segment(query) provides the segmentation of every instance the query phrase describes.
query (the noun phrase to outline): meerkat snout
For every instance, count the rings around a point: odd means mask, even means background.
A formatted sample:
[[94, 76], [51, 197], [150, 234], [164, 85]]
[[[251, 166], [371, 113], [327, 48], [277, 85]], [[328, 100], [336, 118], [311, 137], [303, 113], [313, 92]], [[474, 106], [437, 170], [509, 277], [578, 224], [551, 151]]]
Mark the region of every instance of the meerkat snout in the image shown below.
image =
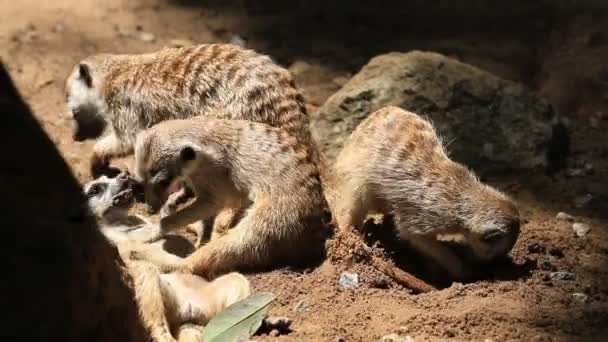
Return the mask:
[[68, 111], [68, 117], [72, 118], [73, 139], [76, 141], [82, 141], [88, 139], [94, 139], [100, 137], [105, 130], [107, 123], [101, 114], [104, 109], [105, 104], [102, 96], [98, 89], [94, 86], [95, 83], [93, 77], [94, 73], [89, 65], [84, 63], [81, 63], [75, 66], [67, 79], [65, 88]]

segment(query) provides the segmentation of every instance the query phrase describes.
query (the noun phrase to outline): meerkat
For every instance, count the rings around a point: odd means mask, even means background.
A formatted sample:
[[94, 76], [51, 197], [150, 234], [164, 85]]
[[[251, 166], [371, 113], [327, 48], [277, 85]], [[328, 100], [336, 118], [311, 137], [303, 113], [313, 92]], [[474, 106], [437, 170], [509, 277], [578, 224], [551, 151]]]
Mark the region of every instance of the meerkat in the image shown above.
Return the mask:
[[149, 221], [142, 217], [129, 216], [127, 212], [133, 201], [133, 195], [136, 191], [136, 184], [130, 176], [124, 172], [114, 178], [103, 176], [84, 185], [83, 191], [87, 199], [87, 205], [98, 220], [101, 232], [118, 247], [119, 252], [134, 280], [134, 291], [142, 319], [150, 331], [153, 338], [158, 341], [175, 341], [174, 335], [179, 342], [192, 341], [200, 341], [202, 337], [202, 326], [226, 307], [250, 295], [250, 286], [248, 280], [239, 273], [231, 273], [209, 282], [201, 277], [189, 274], [161, 274], [155, 266], [147, 262], [129, 259], [133, 250], [149, 248], [163, 250], [162, 245], [144, 245], [157, 230]]
[[338, 197], [332, 201], [338, 227], [346, 231], [360, 228], [368, 213], [392, 214], [400, 238], [408, 241], [412, 246], [433, 259], [447, 271], [452, 278], [461, 279], [470, 277], [470, 270], [465, 262], [451, 251], [442, 240], [457, 239], [467, 247], [476, 260], [487, 261], [508, 254], [520, 233], [520, 218], [517, 206], [508, 196], [493, 188], [480, 182], [473, 172], [449, 158], [433, 126], [418, 115], [395, 107], [389, 106], [372, 113], [354, 130], [337, 158], [334, 170]]
[[73, 138], [77, 141], [99, 138], [105, 131], [109, 132], [95, 144], [91, 162], [91, 170], [96, 177], [108, 167], [110, 159], [132, 154], [134, 143], [138, 133], [162, 121], [170, 119], [182, 119], [200, 115], [230, 119], [240, 119], [263, 123], [283, 128], [312, 149], [313, 145], [309, 129], [309, 120], [303, 98], [296, 86], [292, 75], [289, 71], [273, 62], [268, 56], [230, 44], [204, 44], [189, 47], [177, 48], [166, 48], [153, 53], [126, 55], [122, 54], [101, 54], [89, 56], [75, 66], [66, 81], [66, 92], [68, 115], [73, 121]]
[[163, 271], [189, 272], [210, 277], [247, 266], [263, 267], [300, 258], [322, 246], [317, 239], [323, 236], [323, 214], [327, 204], [322, 194], [319, 172], [307, 149], [285, 130], [250, 121], [197, 118], [162, 122], [143, 132], [138, 136], [135, 147], [134, 176], [143, 184], [146, 200], [153, 209], [159, 210], [175, 190], [174, 185], [184, 181], [195, 192], [196, 200], [189, 206], [167, 216], [161, 216], [160, 227], [161, 235], [173, 229], [213, 215], [224, 206], [239, 203], [246, 206], [243, 216], [237, 224], [223, 235], [210, 241], [178, 264], [158, 251], [136, 256], [154, 263]]

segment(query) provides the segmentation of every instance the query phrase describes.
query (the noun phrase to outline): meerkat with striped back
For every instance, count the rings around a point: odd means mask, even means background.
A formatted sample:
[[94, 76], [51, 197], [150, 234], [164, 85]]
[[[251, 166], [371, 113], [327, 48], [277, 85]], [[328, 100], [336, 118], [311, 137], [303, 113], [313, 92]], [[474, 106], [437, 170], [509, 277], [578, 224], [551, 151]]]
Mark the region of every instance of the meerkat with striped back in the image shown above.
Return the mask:
[[144, 187], [146, 202], [156, 210], [170, 204], [166, 201], [175, 190], [174, 184], [184, 182], [195, 192], [196, 200], [189, 206], [166, 216], [161, 216], [160, 236], [173, 229], [213, 215], [227, 204], [241, 203], [245, 206], [243, 218], [222, 236], [212, 240], [182, 261], [177, 263], [160, 251], [153, 250], [148, 253], [140, 253], [135, 257], [150, 261], [165, 271], [183, 271], [211, 277], [230, 271], [247, 267], [265, 267], [300, 261], [304, 258], [323, 253], [325, 232], [324, 211], [327, 205], [322, 193], [319, 171], [306, 147], [286, 131], [268, 125], [241, 120], [199, 118], [165, 121], [138, 135], [135, 150], [134, 174]]
[[[111, 159], [132, 154], [136, 136], [140, 132], [164, 120], [189, 118], [199, 115], [229, 119], [240, 119], [263, 123], [283, 128], [300, 141], [308, 150], [315, 162], [320, 163], [320, 157], [309, 132], [309, 120], [303, 98], [296, 86], [292, 75], [289, 71], [273, 62], [268, 56], [230, 44], [203, 44], [180, 48], [165, 48], [153, 53], [137, 54], [100, 54], [87, 57], [75, 66], [66, 82], [66, 92], [68, 115], [73, 123], [73, 138], [77, 141], [100, 138], [94, 146], [91, 161], [91, 171], [94, 177], [104, 174], [115, 174], [120, 171], [110, 167]], [[225, 211], [218, 221], [211, 217], [202, 228], [223, 230], [234, 224], [240, 213]], [[188, 188], [184, 197], [189, 197], [192, 193]]]
[[466, 245], [476, 261], [488, 261], [508, 253], [517, 239], [520, 228], [520, 217], [516, 204], [505, 194], [479, 181], [473, 172], [449, 158], [433, 126], [418, 115], [395, 107], [389, 106], [372, 113], [354, 130], [337, 159], [334, 171], [337, 197], [331, 200], [338, 226], [342, 229], [349, 230], [361, 227], [367, 214], [374, 213], [389, 214], [393, 216], [399, 237], [409, 242], [412, 246], [433, 259], [455, 279], [466, 279], [471, 273], [466, 263], [452, 252], [440, 239], [455, 239]]

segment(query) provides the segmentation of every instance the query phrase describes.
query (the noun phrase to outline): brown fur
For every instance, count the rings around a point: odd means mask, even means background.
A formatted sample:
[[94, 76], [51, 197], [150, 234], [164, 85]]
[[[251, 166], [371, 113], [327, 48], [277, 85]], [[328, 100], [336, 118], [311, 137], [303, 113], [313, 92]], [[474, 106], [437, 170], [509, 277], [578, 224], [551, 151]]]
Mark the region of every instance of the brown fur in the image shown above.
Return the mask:
[[[86, 184], [83, 190], [88, 199], [88, 205], [96, 217], [105, 236], [118, 247], [119, 252], [133, 278], [135, 294], [142, 320], [156, 341], [175, 341], [174, 335], [179, 342], [200, 341], [202, 337], [202, 326], [229, 305], [248, 296], [250, 292], [249, 280], [237, 273], [231, 273], [209, 282], [198, 276], [186, 274], [161, 274], [153, 264], [143, 261], [130, 260], [130, 256], [133, 251], [142, 250], [153, 250], [164, 251], [163, 240], [153, 244], [143, 244], [144, 241], [151, 240], [157, 231], [156, 226], [144, 218], [129, 216], [128, 211], [131, 203], [115, 201], [122, 195], [128, 194], [130, 190], [129, 177], [124, 174], [112, 179], [103, 176]], [[177, 260], [181, 260], [176, 255], [170, 255]]]
[[181, 119], [201, 115], [231, 119], [241, 119], [265, 123], [275, 127], [281, 127], [309, 147], [313, 147], [309, 129], [309, 121], [302, 96], [298, 90], [290, 72], [276, 64], [267, 56], [229, 44], [204, 44], [182, 48], [167, 48], [151, 53], [135, 55], [100, 54], [88, 57], [75, 66], [66, 83], [66, 88], [69, 116], [73, 118], [75, 126], [74, 139], [79, 140], [99, 137], [108, 125], [109, 134], [95, 144], [92, 162], [93, 170], [101, 168], [112, 158], [131, 154], [137, 133], [167, 119]]
[[373, 212], [393, 215], [399, 236], [409, 241], [413, 246], [437, 261], [455, 278], [465, 278], [469, 273], [465, 264], [438, 239], [457, 236], [470, 246], [475, 257], [481, 260], [489, 260], [509, 252], [519, 235], [519, 213], [513, 201], [497, 190], [478, 181], [474, 174], [462, 165], [449, 159], [440, 140], [431, 124], [415, 114], [396, 107], [386, 107], [373, 113], [358, 126], [346, 143], [337, 160], [334, 174], [336, 195], [331, 201], [338, 224], [343, 230], [361, 227], [366, 215]]
[[317, 167], [307, 149], [285, 131], [268, 125], [239, 120], [197, 118], [186, 120], [170, 120], [157, 125], [139, 135], [136, 143], [134, 172], [144, 185], [148, 205], [157, 209], [168, 200], [169, 191], [176, 182], [184, 181], [195, 193], [196, 199], [190, 206], [161, 218], [162, 234], [172, 229], [214, 216], [223, 208], [242, 202], [244, 213], [242, 219], [222, 236], [212, 240], [182, 262], [174, 263], [157, 251], [139, 257], [153, 262], [165, 270], [179, 270], [209, 276], [213, 276], [246, 266], [267, 266], [300, 257], [319, 246], [306, 243], [319, 234], [326, 203], [321, 193], [321, 183]]

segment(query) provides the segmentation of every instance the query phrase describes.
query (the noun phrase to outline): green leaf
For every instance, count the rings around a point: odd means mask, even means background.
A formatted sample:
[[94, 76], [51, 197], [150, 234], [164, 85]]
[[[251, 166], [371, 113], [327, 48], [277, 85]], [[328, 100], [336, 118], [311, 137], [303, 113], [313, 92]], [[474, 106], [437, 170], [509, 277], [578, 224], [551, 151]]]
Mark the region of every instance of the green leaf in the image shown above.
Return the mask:
[[269, 305], [276, 297], [271, 293], [262, 293], [248, 297], [229, 306], [214, 318], [210, 320], [203, 330], [203, 342], [232, 342], [236, 341], [241, 337], [249, 338], [259, 329], [266, 314]]

